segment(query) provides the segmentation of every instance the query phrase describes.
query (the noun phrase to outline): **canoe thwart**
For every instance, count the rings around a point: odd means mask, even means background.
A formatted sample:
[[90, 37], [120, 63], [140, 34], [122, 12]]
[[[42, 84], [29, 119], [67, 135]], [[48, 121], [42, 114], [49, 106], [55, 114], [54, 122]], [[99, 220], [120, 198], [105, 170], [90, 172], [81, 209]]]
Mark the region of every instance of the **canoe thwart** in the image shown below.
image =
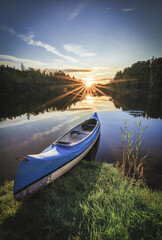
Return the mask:
[[69, 145], [73, 144], [71, 143], [73, 142], [64, 141], [60, 141], [56, 143], [62, 144]]
[[90, 119], [86, 121], [82, 124], [82, 126], [83, 130], [87, 130], [92, 131], [95, 127], [97, 122], [96, 119]]

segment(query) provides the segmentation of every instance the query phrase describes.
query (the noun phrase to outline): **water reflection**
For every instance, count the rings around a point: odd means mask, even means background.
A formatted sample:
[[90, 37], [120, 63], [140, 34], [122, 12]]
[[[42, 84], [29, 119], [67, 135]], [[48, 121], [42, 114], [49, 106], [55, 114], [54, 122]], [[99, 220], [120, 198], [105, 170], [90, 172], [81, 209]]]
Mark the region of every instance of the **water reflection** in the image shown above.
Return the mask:
[[[162, 120], [158, 119], [152, 119], [151, 116], [155, 116], [152, 108], [150, 109], [147, 104], [147, 109], [143, 110], [143, 104], [140, 108], [138, 104], [136, 106], [125, 99], [117, 97], [107, 96], [105, 92], [103, 96], [90, 96], [84, 99], [75, 98], [75, 100], [70, 102], [70, 104], [67, 108], [67, 104], [74, 96], [70, 96], [57, 102], [50, 100], [46, 101], [46, 103], [41, 103], [34, 106], [34, 110], [28, 111], [32, 106], [32, 105], [25, 110], [25, 105], [21, 116], [18, 115], [19, 111], [14, 112], [17, 106], [10, 108], [10, 111], [5, 113], [6, 119], [3, 114], [3, 122], [0, 123], [0, 137], [1, 141], [0, 146], [1, 163], [0, 174], [0, 179], [1, 183], [8, 179], [13, 179], [15, 175], [19, 162], [15, 160], [18, 156], [36, 153], [40, 152], [62, 135], [73, 127], [91, 116], [97, 110], [101, 124], [101, 130], [100, 137], [95, 146], [89, 154], [87, 158], [102, 162], [107, 162], [112, 163], [117, 162], [121, 162], [122, 156], [123, 145], [120, 128], [124, 122], [128, 117], [132, 125], [134, 116], [138, 122], [139, 117], [142, 117], [142, 121], [143, 127], [152, 124], [144, 133], [144, 140], [142, 146], [142, 155], [149, 154], [146, 163], [144, 173], [149, 184], [153, 186], [160, 187], [160, 183], [162, 182], [162, 151]], [[129, 108], [130, 105], [133, 108]]]
[[[90, 87], [85, 89], [84, 85], [67, 93], [52, 98], [40, 99], [36, 97], [28, 98], [27, 99], [21, 96], [10, 99], [10, 98], [3, 99], [1, 95], [0, 104], [0, 121], [4, 121], [7, 119], [12, 119], [25, 114], [29, 120], [32, 115], [38, 115], [41, 113], [55, 111], [64, 111], [68, 110], [72, 111], [77, 110], [89, 110], [98, 111], [95, 107], [99, 96], [100, 108], [97, 102], [98, 109], [110, 110], [109, 107], [106, 109], [105, 102], [112, 101], [113, 107], [127, 111], [130, 115], [137, 116], [141, 116], [153, 118], [162, 118], [162, 94], [161, 89], [155, 89], [151, 91], [147, 91], [142, 88], [137, 91], [132, 87], [128, 88], [120, 89], [120, 86], [116, 87], [111, 84], [106, 86], [94, 84]], [[81, 105], [84, 100], [84, 107], [79, 108], [79, 102]], [[74, 107], [77, 103], [77, 109]]]
[[100, 86], [101, 89], [104, 94], [111, 96], [111, 99], [114, 104], [116, 108], [121, 109], [128, 112], [132, 115], [135, 116], [140, 115], [149, 118], [153, 118], [157, 119], [158, 118], [162, 119], [162, 89], [161, 85], [157, 85], [157, 87], [155, 83], [153, 88], [152, 86], [152, 89], [147, 88], [143, 83], [141, 87], [137, 88], [136, 89], [136, 84], [140, 82], [140, 85], [142, 81], [141, 79], [141, 81], [136, 81], [130, 84], [130, 82], [128, 85], [128, 82], [124, 83], [112, 84], [105, 86]]

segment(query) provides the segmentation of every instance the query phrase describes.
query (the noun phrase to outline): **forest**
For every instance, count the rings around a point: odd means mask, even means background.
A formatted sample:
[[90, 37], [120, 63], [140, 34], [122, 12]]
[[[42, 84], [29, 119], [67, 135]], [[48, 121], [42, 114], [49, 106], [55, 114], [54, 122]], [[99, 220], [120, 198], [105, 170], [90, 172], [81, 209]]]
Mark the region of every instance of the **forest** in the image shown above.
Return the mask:
[[[22, 114], [29, 113], [37, 114], [37, 112], [42, 112], [51, 108], [59, 110], [64, 110], [72, 104], [72, 103], [67, 104], [70, 98], [70, 91], [75, 91], [82, 84], [82, 80], [77, 80], [73, 77], [71, 77], [67, 74], [60, 70], [53, 73], [47, 73], [38, 69], [29, 68], [27, 70], [22, 63], [21, 65], [21, 69], [15, 69], [17, 68], [1, 65], [0, 68], [0, 120], [2, 121], [6, 119], [18, 116]], [[61, 98], [60, 101], [52, 105], [52, 100], [65, 94], [64, 103]], [[51, 102], [50, 106], [46, 105], [46, 103]]]
[[118, 71], [115, 76], [114, 79], [114, 80], [123, 79], [133, 79], [133, 78], [137, 79], [148, 80], [151, 78], [155, 80], [162, 80], [162, 58], [157, 58], [153, 57], [152, 59], [145, 61], [139, 61], [135, 63], [130, 67], [125, 68], [123, 71]]
[[139, 61], [135, 63], [130, 67], [126, 68], [122, 71], [117, 72], [112, 82], [106, 85], [107, 89], [105, 88], [103, 91], [103, 86], [101, 86], [102, 91], [106, 94], [112, 97], [112, 101], [117, 108], [121, 108], [125, 111], [132, 110], [136, 110], [143, 111], [146, 117], [157, 118], [162, 118], [162, 58], [154, 58], [154, 56], [151, 60], [143, 61]]
[[14, 93], [19, 94], [23, 94], [24, 96], [28, 96], [27, 95], [31, 97], [33, 95], [41, 97], [41, 98], [47, 96], [55, 94], [56, 95], [62, 94], [65, 90], [65, 89], [61, 87], [61, 88], [58, 86], [62, 86], [66, 84], [66, 90], [67, 92], [70, 86], [70, 85], [76, 83], [75, 77], [71, 78], [68, 74], [67, 76], [63, 71], [57, 71], [53, 73], [52, 72], [48, 74], [44, 71], [42, 71], [39, 69], [28, 68], [26, 71], [22, 63], [21, 65], [21, 69], [15, 69], [15, 68], [2, 65], [0, 67], [0, 95], [5, 95], [7, 94], [9, 98], [11, 93], [12, 94]]

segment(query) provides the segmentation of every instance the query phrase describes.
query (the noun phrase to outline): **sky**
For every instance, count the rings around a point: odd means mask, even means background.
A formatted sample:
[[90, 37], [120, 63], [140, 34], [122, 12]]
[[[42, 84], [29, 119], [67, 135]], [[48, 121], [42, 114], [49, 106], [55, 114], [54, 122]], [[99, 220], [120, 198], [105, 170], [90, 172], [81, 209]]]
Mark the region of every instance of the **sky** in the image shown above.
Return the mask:
[[0, 64], [10, 65], [20, 68], [22, 62], [26, 68], [30, 67], [34, 68], [56, 70], [63, 70], [71, 76], [82, 79], [108, 80], [113, 77], [117, 71], [129, 66], [138, 61], [144, 61], [156, 57], [162, 57], [162, 0], [45, 0], [1, 0], [0, 15]]

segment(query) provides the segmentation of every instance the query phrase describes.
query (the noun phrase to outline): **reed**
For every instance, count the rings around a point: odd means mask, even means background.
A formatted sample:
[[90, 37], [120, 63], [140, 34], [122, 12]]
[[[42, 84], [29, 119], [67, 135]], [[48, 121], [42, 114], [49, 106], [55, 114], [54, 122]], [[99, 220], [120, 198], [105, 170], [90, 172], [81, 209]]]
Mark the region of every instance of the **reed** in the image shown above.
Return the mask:
[[145, 181], [143, 174], [143, 164], [144, 160], [148, 155], [147, 153], [144, 157], [140, 157], [139, 151], [144, 138], [143, 136], [143, 132], [150, 126], [147, 126], [143, 128], [141, 128], [141, 122], [142, 124], [141, 117], [138, 123], [133, 119], [134, 123], [135, 123], [135, 127], [131, 125], [129, 127], [128, 124], [128, 119], [125, 120], [125, 123], [123, 129], [121, 126], [121, 130], [122, 138], [124, 143], [123, 152], [123, 161], [122, 165], [123, 175], [125, 176], [132, 177], [138, 181], [138, 180], [142, 178]]

